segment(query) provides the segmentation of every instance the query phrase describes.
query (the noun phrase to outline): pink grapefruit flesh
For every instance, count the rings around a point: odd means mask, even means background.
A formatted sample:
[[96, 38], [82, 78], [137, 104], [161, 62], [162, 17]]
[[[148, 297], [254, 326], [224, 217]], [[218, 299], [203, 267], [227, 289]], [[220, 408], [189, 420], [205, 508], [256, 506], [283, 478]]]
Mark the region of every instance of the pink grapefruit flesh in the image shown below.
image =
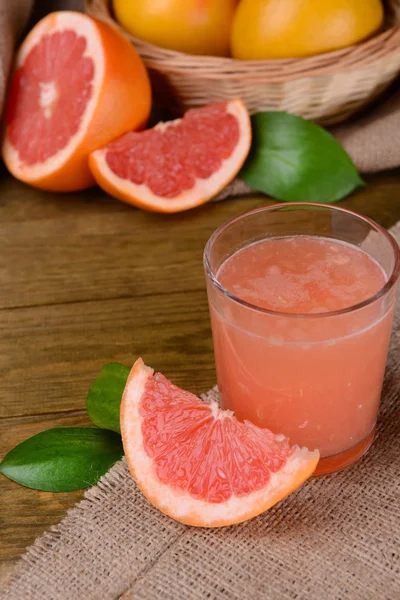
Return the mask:
[[43, 162], [58, 153], [78, 131], [88, 103], [92, 95], [92, 85], [95, 67], [93, 59], [85, 54], [87, 45], [85, 37], [69, 29], [44, 35], [28, 54], [24, 62], [15, 73], [10, 93], [6, 122], [9, 126], [8, 137], [13, 147], [17, 149], [21, 160], [28, 166]]
[[127, 131], [143, 127], [147, 120], [151, 105], [150, 85], [144, 65], [131, 44], [118, 32], [109, 26], [81, 13], [62, 11], [49, 14], [32, 29], [18, 51], [6, 107], [6, 124], [2, 153], [7, 167], [15, 177], [32, 185], [53, 191], [71, 191], [88, 187], [95, 183], [89, 168], [88, 157], [91, 152]]
[[246, 108], [240, 100], [213, 104], [197, 109], [189, 110], [182, 119], [158, 124], [153, 129], [138, 133], [134, 132], [125, 135], [92, 154], [90, 164], [94, 176], [101, 187], [117, 198], [145, 209], [161, 212], [175, 212], [188, 209], [203, 203], [213, 197], [235, 177], [248, 154], [251, 142], [251, 129], [249, 116]]
[[220, 409], [216, 402], [206, 403], [190, 393], [175, 386], [162, 375], [145, 366], [139, 358], [130, 373], [123, 396], [121, 407], [121, 430], [126, 459], [131, 473], [139, 487], [151, 503], [164, 513], [182, 523], [205, 527], [224, 526], [244, 521], [260, 514], [298, 488], [315, 470], [319, 457], [319, 452], [291, 445], [285, 437], [257, 427], [249, 422], [239, 422], [231, 412]]

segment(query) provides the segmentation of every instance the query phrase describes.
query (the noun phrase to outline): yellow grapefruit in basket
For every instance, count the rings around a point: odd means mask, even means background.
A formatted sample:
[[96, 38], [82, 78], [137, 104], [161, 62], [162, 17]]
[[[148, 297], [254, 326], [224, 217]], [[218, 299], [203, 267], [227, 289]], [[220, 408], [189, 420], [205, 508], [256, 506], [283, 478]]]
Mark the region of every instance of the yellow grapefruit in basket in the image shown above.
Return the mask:
[[284, 498], [302, 484], [314, 471], [319, 459], [319, 452], [290, 445], [284, 435], [276, 435], [249, 422], [240, 423], [231, 412], [220, 409], [216, 402], [206, 403], [192, 394], [177, 387], [138, 359], [130, 372], [122, 400], [120, 417], [122, 437], [126, 459], [131, 473], [138, 486], [150, 502], [162, 512], [185, 524], [204, 527], [226, 526], [244, 521], [260, 514]]
[[86, 188], [95, 183], [88, 165], [88, 157], [90, 153], [126, 131], [144, 127], [151, 109], [151, 94], [148, 75], [142, 62], [132, 45], [116, 30], [84, 14], [66, 11], [52, 13], [39, 22], [29, 34], [18, 51], [6, 109], [6, 127], [2, 150], [4, 160], [8, 168], [16, 178], [40, 188], [55, 191], [71, 191]]
[[109, 194], [121, 200], [148, 210], [169, 213], [185, 210], [201, 204], [213, 197], [233, 179], [245, 161], [251, 145], [251, 129], [249, 113], [240, 99], [208, 105], [201, 108], [189, 110], [182, 119], [161, 123], [148, 131], [128, 133], [89, 156], [90, 167], [97, 182]]
[[232, 21], [238, 0], [113, 0], [113, 6], [116, 17], [122, 26], [133, 35], [141, 39], [161, 47], [197, 55], [204, 55], [227, 56], [229, 52], [230, 33]]
[[241, 0], [235, 15], [232, 28], [231, 47], [233, 57], [246, 60], [257, 59], [272, 59], [301, 57], [320, 54], [346, 47], [356, 43], [374, 34], [382, 26], [384, 15], [382, 0]]

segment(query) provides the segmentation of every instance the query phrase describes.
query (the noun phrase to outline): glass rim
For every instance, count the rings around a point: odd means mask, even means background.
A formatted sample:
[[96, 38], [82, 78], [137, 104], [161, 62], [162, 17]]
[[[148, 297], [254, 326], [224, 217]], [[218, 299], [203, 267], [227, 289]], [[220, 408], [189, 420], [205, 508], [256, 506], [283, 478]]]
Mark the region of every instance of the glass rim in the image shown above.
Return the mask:
[[[277, 317], [290, 318], [309, 318], [316, 319], [344, 315], [367, 307], [388, 294], [398, 280], [400, 273], [400, 251], [399, 246], [391, 233], [382, 226], [368, 217], [349, 209], [330, 205], [308, 202], [284, 202], [253, 209], [231, 218], [216, 229], [207, 241], [203, 254], [203, 264], [207, 276], [214, 285], [226, 296], [234, 302], [259, 313]], [[290, 207], [299, 208], [310, 207], [339, 212], [353, 216], [367, 223], [390, 242], [394, 255], [394, 265], [391, 275], [383, 287], [372, 296], [361, 302], [342, 309], [320, 313], [293, 313], [268, 309], [258, 306], [238, 297], [224, 287], [213, 273], [210, 262], [210, 251], [219, 236], [233, 224], [248, 216], [263, 212], [271, 212]]]

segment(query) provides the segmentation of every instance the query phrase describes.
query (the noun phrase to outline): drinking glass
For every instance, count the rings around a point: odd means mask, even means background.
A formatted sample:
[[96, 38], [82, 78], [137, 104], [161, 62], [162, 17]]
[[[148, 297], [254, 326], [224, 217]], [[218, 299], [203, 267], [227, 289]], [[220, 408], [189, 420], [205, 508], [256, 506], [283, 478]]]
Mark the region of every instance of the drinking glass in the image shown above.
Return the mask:
[[[285, 203], [257, 209], [231, 219], [216, 230], [205, 247], [204, 259], [218, 383], [222, 406], [233, 411], [240, 420], [248, 419], [257, 425], [288, 436], [292, 443], [320, 451], [321, 458], [316, 474], [324, 474], [339, 470], [359, 459], [368, 449], [373, 440], [389, 344], [400, 269], [400, 252], [396, 241], [385, 229], [368, 218], [343, 208], [309, 203]], [[380, 266], [385, 275], [386, 282], [378, 292], [361, 303], [339, 310], [313, 314], [296, 314], [272, 311], [252, 304], [238, 297], [219, 282], [218, 272], [225, 260], [244, 247], [263, 240], [288, 236], [315, 236], [347, 243], [366, 253]]]

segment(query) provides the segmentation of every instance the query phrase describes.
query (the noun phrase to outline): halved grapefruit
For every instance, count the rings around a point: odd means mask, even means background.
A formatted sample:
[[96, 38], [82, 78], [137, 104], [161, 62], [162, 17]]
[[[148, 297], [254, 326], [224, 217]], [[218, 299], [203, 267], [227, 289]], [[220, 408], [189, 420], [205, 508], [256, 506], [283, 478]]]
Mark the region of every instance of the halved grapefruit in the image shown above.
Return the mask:
[[90, 158], [90, 167], [97, 182], [109, 194], [123, 201], [151, 211], [171, 213], [189, 209], [201, 204], [213, 197], [233, 179], [245, 161], [251, 145], [251, 127], [248, 111], [240, 99], [189, 110], [182, 119], [160, 123], [150, 130], [138, 133], [129, 133], [93, 153]]
[[138, 486], [150, 502], [162, 512], [185, 524], [204, 527], [226, 526], [247, 520], [265, 511], [300, 486], [315, 471], [319, 458], [318, 452], [290, 445], [284, 435], [276, 435], [249, 422], [240, 423], [231, 412], [220, 409], [216, 402], [206, 403], [192, 394], [177, 387], [138, 359], [130, 372], [122, 399], [120, 419], [123, 444], [126, 458], [130, 471]]
[[54, 191], [70, 191], [87, 188], [95, 183], [88, 165], [88, 157], [91, 152], [131, 129], [144, 128], [151, 110], [151, 91], [146, 69], [132, 45], [118, 32], [109, 26], [81, 13], [66, 11], [52, 13], [40, 21], [31, 31], [17, 53], [15, 71], [12, 78], [6, 111], [6, 127], [2, 153], [7, 167], [16, 178], [43, 189]]

